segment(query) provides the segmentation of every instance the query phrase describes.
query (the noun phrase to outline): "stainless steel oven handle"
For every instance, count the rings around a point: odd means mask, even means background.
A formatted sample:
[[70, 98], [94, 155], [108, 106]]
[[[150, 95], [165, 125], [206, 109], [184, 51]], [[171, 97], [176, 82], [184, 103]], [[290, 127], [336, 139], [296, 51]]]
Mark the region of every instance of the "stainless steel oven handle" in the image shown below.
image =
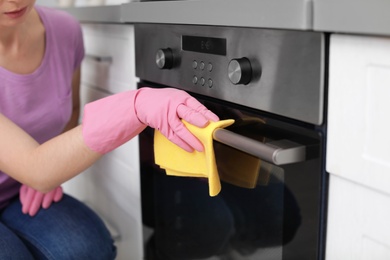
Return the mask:
[[276, 165], [280, 165], [299, 162], [302, 162], [306, 160], [306, 148], [305, 146], [291, 141], [286, 139], [279, 140], [266, 143], [263, 143], [253, 139], [237, 134], [225, 129], [216, 129], [213, 134], [213, 139], [224, 144], [232, 147], [249, 154]]

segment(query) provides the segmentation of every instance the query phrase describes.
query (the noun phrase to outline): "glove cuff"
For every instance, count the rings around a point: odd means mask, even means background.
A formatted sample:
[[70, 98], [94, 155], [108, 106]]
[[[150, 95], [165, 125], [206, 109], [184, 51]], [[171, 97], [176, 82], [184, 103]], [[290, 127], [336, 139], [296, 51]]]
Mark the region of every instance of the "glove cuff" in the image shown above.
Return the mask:
[[84, 108], [84, 112], [82, 122], [82, 132], [85, 144], [92, 150], [101, 154], [108, 153], [131, 139], [145, 129], [147, 126], [140, 122], [136, 114], [134, 106], [135, 102], [135, 98], [137, 94], [137, 90], [133, 90], [117, 94], [86, 104]]

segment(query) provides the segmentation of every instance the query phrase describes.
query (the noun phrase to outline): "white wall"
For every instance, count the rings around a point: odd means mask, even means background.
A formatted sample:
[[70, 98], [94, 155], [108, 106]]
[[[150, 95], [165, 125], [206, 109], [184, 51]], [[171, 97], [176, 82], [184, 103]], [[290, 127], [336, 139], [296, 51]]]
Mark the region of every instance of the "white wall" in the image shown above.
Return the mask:
[[49, 0], [38, 0], [35, 2], [39, 5], [43, 5], [48, 6], [55, 7], [59, 6], [59, 3], [62, 2], [62, 3], [69, 2], [74, 2], [74, 5], [77, 6], [98, 5], [100, 4], [109, 5], [117, 5], [125, 3], [140, 1], [138, 0], [91, 0], [81, 0], [67, 1], [57, 0], [59, 1]]
[[58, 6], [58, 1], [48, 0], [38, 0], [35, 2], [39, 5], [52, 6]]

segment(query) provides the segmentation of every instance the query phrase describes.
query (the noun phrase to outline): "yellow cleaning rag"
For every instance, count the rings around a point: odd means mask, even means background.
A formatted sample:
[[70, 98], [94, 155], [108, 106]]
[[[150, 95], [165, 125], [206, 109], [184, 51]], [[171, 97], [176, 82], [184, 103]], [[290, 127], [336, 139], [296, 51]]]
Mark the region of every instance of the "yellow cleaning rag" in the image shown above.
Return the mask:
[[204, 128], [199, 128], [184, 121], [183, 122], [190, 132], [194, 134], [204, 145], [204, 152], [195, 151], [191, 153], [187, 152], [175, 144], [170, 141], [157, 130], [155, 130], [154, 141], [154, 147], [155, 163], [165, 170], [167, 175], [190, 177], [199, 177], [208, 178], [209, 190], [209, 196], [217, 196], [221, 189], [221, 185], [216, 164], [213, 145], [213, 132], [219, 128], [224, 128], [234, 123], [234, 120], [230, 119], [216, 122], [210, 122], [209, 125]]

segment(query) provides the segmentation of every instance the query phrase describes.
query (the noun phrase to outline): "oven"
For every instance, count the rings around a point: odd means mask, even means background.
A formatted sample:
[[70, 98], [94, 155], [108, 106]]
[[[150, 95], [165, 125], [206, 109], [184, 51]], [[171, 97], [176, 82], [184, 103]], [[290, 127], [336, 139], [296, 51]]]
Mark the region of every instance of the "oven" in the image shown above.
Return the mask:
[[154, 163], [153, 146], [153, 129], [147, 128], [140, 136], [142, 214], [144, 229], [145, 260], [259, 260], [324, 259], [327, 178], [324, 165], [326, 118], [324, 106], [326, 97], [324, 78], [326, 50], [326, 37], [320, 33], [304, 31], [208, 26], [156, 24], [135, 24], [136, 74], [140, 79], [138, 87], [171, 87], [186, 90], [222, 119], [234, 119], [235, 123], [227, 128], [216, 130], [213, 134], [215, 155], [222, 188], [218, 196], [210, 197], [208, 191], [208, 183], [206, 179], [169, 176]]

